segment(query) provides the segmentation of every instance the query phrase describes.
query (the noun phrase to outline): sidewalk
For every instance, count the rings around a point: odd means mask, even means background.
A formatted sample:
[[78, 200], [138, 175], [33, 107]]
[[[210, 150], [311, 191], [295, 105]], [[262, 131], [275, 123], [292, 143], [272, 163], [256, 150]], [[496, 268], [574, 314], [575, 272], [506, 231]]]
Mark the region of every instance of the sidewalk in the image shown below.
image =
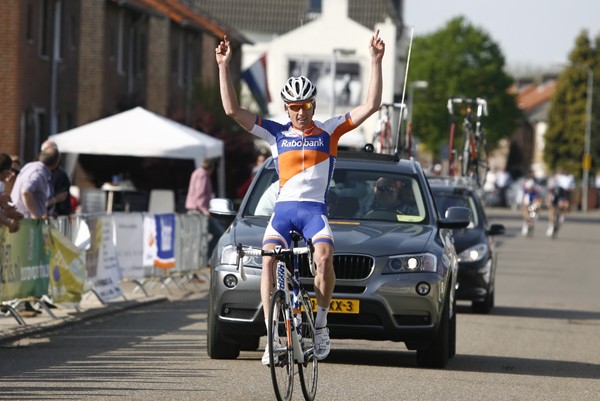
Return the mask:
[[38, 313], [28, 311], [20, 313], [24, 325], [20, 324], [17, 319], [10, 314], [0, 314], [0, 344], [12, 342], [20, 339], [65, 327], [92, 319], [120, 312], [169, 300], [174, 301], [185, 298], [205, 296], [208, 292], [208, 270], [203, 270], [197, 277], [191, 280], [180, 280], [155, 281], [145, 282], [143, 291], [135, 282], [126, 281], [122, 283], [123, 296], [103, 304], [91, 291], [86, 293], [77, 307], [59, 304], [56, 308], [49, 308], [50, 314], [42, 307]]

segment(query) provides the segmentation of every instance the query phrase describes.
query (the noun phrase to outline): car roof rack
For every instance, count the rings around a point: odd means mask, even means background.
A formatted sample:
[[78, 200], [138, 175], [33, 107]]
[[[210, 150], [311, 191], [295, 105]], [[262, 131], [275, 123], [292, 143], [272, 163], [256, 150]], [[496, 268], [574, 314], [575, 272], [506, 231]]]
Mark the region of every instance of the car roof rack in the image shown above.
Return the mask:
[[471, 188], [473, 187], [475, 183], [471, 177], [459, 176], [432, 176], [428, 175], [427, 178], [431, 186], [436, 184], [439, 185], [449, 186], [453, 185], [454, 186], [463, 186]]
[[398, 162], [397, 156], [393, 155], [367, 152], [363, 151], [338, 151], [338, 157], [343, 158], [366, 160], [381, 161]]

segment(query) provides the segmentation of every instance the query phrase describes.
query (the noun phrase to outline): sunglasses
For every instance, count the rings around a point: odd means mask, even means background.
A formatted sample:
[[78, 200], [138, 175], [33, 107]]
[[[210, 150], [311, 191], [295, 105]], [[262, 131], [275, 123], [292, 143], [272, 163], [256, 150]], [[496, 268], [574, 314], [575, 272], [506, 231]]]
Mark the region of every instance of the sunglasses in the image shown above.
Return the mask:
[[313, 106], [313, 102], [304, 102], [306, 103], [296, 104], [288, 104], [288, 108], [293, 111], [296, 112], [300, 111], [300, 109], [304, 109], [306, 111], [310, 110]]
[[392, 186], [378, 186], [376, 187], [379, 192], [394, 192], [395, 188]]
[[21, 172], [20, 171], [19, 169], [11, 168], [10, 167], [10, 171], [16, 175], [17, 175]]

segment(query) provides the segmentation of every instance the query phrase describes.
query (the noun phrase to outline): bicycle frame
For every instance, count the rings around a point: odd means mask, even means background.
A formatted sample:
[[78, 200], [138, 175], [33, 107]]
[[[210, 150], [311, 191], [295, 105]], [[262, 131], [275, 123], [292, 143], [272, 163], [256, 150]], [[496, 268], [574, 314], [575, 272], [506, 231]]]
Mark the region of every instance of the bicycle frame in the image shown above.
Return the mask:
[[[483, 131], [482, 116], [487, 114], [487, 101], [481, 98], [472, 99], [459, 97], [448, 99], [447, 106], [450, 115], [454, 115], [454, 106], [457, 104], [466, 105], [467, 111], [462, 123], [463, 131], [463, 147], [461, 167], [461, 172], [464, 177], [471, 174], [477, 177], [477, 184], [482, 186], [485, 181], [485, 174], [488, 168], [485, 155], [481, 161], [479, 152], [485, 152], [485, 139]], [[452, 148], [453, 147], [454, 125], [452, 122], [450, 138]], [[449, 150], [449, 163], [450, 165], [453, 150], [451, 147]], [[483, 172], [478, 171], [481, 167], [485, 168]], [[473, 109], [476, 105], [476, 113], [473, 113]]]
[[[377, 129], [373, 138], [374, 145], [378, 146], [378, 152], [386, 154], [391, 153], [394, 149], [394, 140], [392, 132], [392, 128], [393, 114], [395, 110], [402, 110], [404, 106], [402, 103], [382, 103], [379, 110], [379, 114], [377, 124]], [[402, 124], [402, 115], [399, 115], [399, 124]], [[397, 132], [400, 133], [400, 128]], [[400, 138], [396, 139], [400, 141]]]
[[[296, 240], [293, 247], [287, 250], [278, 246], [271, 250], [243, 249], [242, 245], [238, 244], [237, 248], [238, 254], [238, 268], [242, 280], [246, 280], [246, 276], [243, 261], [243, 256], [273, 256], [277, 259], [276, 280], [276, 291], [282, 291], [285, 295], [285, 304], [293, 307], [287, 308], [285, 317], [287, 334], [292, 343], [287, 345], [293, 347], [294, 360], [298, 363], [304, 363], [304, 356], [302, 350], [298, 333], [300, 326], [295, 322], [293, 318], [296, 313], [300, 313], [302, 307], [309, 307], [309, 305], [303, 305], [301, 297], [301, 286], [299, 276], [299, 259], [300, 255], [307, 254], [309, 259], [309, 265], [312, 276], [316, 275], [316, 269], [312, 255], [313, 255], [314, 249], [310, 240], [307, 247], [297, 247], [297, 242]], [[292, 256], [293, 259], [291, 272], [287, 267], [286, 260], [286, 256]], [[287, 286], [288, 282], [292, 288], [291, 294]], [[314, 322], [308, 322], [311, 326]], [[316, 328], [311, 327], [312, 331]]]

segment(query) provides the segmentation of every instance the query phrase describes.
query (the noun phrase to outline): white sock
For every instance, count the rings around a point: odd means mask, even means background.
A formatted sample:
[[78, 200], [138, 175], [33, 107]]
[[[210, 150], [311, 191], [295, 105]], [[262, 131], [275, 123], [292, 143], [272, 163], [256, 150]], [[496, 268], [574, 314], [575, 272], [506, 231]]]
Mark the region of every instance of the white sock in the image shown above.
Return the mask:
[[317, 312], [315, 322], [315, 328], [320, 329], [318, 328], [323, 328], [327, 326], [327, 314], [329, 309], [328, 305], [327, 307], [318, 306], [317, 308]]

